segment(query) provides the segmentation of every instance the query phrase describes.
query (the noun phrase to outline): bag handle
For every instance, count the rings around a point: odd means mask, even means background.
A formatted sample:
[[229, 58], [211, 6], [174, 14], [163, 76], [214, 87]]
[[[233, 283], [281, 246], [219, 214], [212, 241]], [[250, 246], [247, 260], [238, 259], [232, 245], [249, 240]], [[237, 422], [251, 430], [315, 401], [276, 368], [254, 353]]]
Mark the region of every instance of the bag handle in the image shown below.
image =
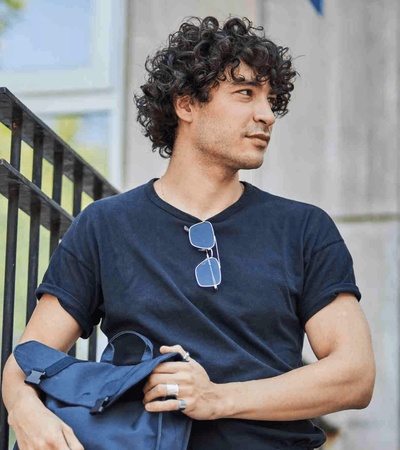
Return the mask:
[[114, 341], [122, 336], [127, 335], [134, 335], [141, 339], [145, 343], [145, 348], [140, 362], [144, 362], [153, 359], [153, 345], [149, 339], [141, 334], [134, 331], [123, 331], [118, 333], [109, 340], [108, 344], [102, 354], [101, 362], [113, 363], [115, 352]]

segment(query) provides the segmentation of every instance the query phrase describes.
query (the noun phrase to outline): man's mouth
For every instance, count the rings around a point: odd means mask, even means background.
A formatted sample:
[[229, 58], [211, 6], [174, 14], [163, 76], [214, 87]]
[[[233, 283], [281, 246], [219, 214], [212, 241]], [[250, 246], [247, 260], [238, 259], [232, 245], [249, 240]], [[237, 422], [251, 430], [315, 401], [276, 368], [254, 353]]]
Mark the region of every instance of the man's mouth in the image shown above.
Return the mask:
[[270, 140], [270, 134], [264, 133], [254, 133], [256, 134], [251, 134], [246, 136], [246, 137], [254, 139], [259, 139], [266, 142], [267, 144]]

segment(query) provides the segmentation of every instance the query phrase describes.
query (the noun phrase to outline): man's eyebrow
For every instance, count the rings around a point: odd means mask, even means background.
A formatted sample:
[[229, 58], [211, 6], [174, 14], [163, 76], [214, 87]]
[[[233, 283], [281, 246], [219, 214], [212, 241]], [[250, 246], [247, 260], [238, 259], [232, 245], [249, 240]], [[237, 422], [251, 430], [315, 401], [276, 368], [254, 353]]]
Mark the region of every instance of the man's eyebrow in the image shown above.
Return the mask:
[[256, 81], [244, 80], [232, 80], [231, 83], [232, 85], [237, 86], [246, 86], [257, 87], [261, 86], [261, 83]]

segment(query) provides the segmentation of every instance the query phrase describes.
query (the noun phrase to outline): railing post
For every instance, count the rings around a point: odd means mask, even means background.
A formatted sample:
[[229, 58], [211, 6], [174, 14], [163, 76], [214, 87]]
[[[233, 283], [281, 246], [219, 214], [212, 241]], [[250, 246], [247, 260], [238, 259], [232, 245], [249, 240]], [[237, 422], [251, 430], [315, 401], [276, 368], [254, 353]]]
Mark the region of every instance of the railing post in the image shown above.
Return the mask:
[[81, 210], [82, 201], [83, 181], [83, 167], [81, 163], [76, 159], [74, 166], [74, 180], [73, 203], [73, 216], [76, 217]]
[[[35, 291], [37, 286], [38, 278], [39, 251], [40, 233], [41, 205], [40, 201], [32, 197], [31, 202], [30, 227], [29, 249], [28, 272], [27, 302], [26, 309], [26, 322], [28, 322], [36, 305]], [[32, 182], [41, 189], [42, 181], [43, 149], [43, 134], [41, 128], [36, 128], [34, 137]]]
[[[82, 201], [83, 179], [83, 165], [77, 159], [74, 164], [74, 173], [73, 180], [74, 184], [73, 195], [73, 216], [76, 217], [81, 210]], [[68, 353], [71, 357], [76, 355], [76, 344], [75, 343]]]
[[22, 132], [22, 112], [20, 108], [14, 105], [13, 111], [12, 124], [11, 149], [10, 162], [12, 166], [19, 170], [20, 170], [21, 154]]
[[[93, 361], [96, 360], [97, 346], [97, 328], [95, 327], [91, 336], [90, 335], [89, 344], [88, 359]], [[102, 198], [103, 194], [103, 184], [100, 179], [96, 178], [94, 179], [93, 192], [93, 198], [94, 200], [98, 200]]]
[[[60, 204], [61, 204], [62, 185], [63, 167], [63, 161], [64, 157], [63, 148], [57, 143], [55, 143], [54, 152], [54, 158], [53, 187], [53, 191], [52, 196], [53, 200]], [[56, 211], [52, 211], [51, 216], [50, 244], [50, 257], [56, 248], [59, 242], [60, 236], [60, 222], [58, 213]]]
[[[19, 184], [9, 185], [8, 197], [9, 195], [7, 219], [6, 254], [3, 317], [2, 347], [1, 352], [1, 374], [7, 360], [12, 351], [13, 341], [13, 332], [15, 292], [16, 258], [18, 223], [19, 197]], [[11, 163], [18, 171], [20, 168], [22, 132], [22, 114], [19, 108], [13, 110], [12, 132], [11, 145]], [[3, 403], [4, 402], [0, 402], [0, 448], [6, 449], [8, 446], [9, 432], [7, 420], [7, 412]]]

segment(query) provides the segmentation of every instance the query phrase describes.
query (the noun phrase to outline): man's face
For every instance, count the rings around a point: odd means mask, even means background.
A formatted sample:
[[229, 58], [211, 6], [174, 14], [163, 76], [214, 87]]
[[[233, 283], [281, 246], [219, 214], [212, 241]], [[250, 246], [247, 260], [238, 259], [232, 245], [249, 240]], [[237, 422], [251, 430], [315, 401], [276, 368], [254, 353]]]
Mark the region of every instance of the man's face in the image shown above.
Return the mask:
[[237, 69], [236, 76], [241, 76], [245, 79], [240, 82], [236, 82], [229, 77], [224, 81], [220, 82], [218, 87], [211, 91], [211, 99], [209, 103], [195, 103], [193, 121], [191, 125], [191, 131], [192, 145], [199, 157], [205, 157], [206, 164], [222, 166], [229, 170], [252, 169], [257, 168], [262, 165], [265, 152], [269, 142], [275, 118], [271, 108], [274, 98], [270, 92], [271, 88], [268, 82], [259, 83], [255, 81], [254, 73], [249, 66], [242, 64]]

